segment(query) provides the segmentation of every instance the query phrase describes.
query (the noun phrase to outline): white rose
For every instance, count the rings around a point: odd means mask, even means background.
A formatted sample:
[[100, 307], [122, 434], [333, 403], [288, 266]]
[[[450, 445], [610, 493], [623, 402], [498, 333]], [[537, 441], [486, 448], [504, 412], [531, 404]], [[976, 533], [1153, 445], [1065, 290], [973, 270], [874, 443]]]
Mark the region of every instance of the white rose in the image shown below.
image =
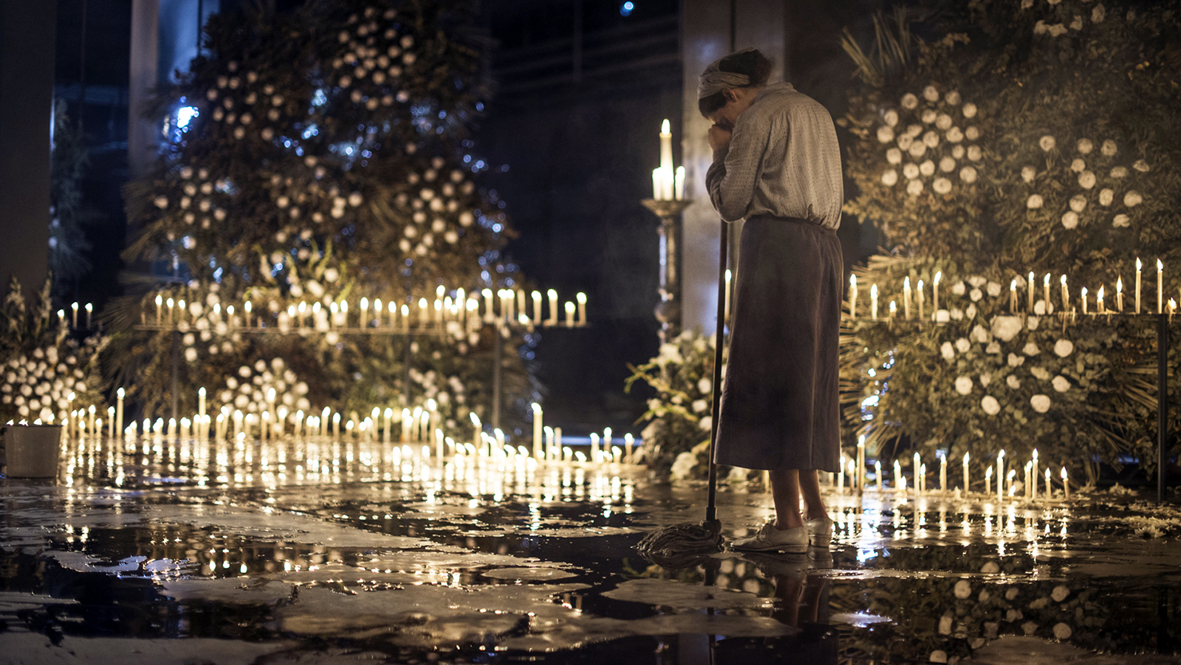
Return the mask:
[[955, 390], [962, 395], [967, 395], [971, 393], [972, 389], [972, 379], [966, 376], [959, 376], [955, 382]]
[[970, 304], [965, 312], [967, 319], [971, 320], [975, 318], [977, 314], [977, 310], [975, 304]]
[[1014, 375], [1010, 374], [1006, 379], [1006, 383], [1010, 388], [1015, 390], [1020, 388], [1021, 383], [1019, 379]]
[[958, 351], [962, 353], [967, 352], [971, 348], [971, 344], [968, 339], [964, 338], [960, 338], [955, 341], [955, 346]]
[[1034, 377], [1044, 381], [1045, 380], [1049, 380], [1050, 376], [1048, 371], [1043, 368], [1039, 366], [1034, 367], [1030, 368], [1030, 372]]
[[1069, 229], [1073, 229], [1077, 227], [1079, 220], [1078, 214], [1072, 211], [1065, 212], [1060, 220], [1064, 228]]
[[946, 156], [940, 159], [939, 166], [939, 171], [946, 173], [954, 171], [956, 166], [956, 162], [951, 156]]
[[1034, 179], [1036, 175], [1036, 171], [1034, 167], [1030, 166], [1026, 166], [1021, 169], [1021, 174], [1023, 181], [1027, 183], [1031, 183]]
[[1073, 631], [1070, 626], [1065, 623], [1059, 622], [1053, 628], [1053, 633], [1056, 639], [1063, 641], [1068, 640], [1071, 636]]
[[901, 99], [900, 103], [903, 108], [910, 110], [916, 108], [918, 103], [918, 99], [913, 93], [906, 93]]
[[699, 428], [704, 431], [709, 432], [712, 426], [712, 418], [709, 414], [701, 418], [699, 422]]
[[1143, 200], [1141, 195], [1137, 191], [1133, 190], [1127, 193], [1124, 198], [1124, 205], [1130, 208], [1140, 204]]
[[1071, 341], [1064, 339], [1060, 339], [1055, 344], [1054, 349], [1054, 353], [1060, 357], [1065, 357], [1071, 354], [1074, 348]]
[[999, 343], [994, 340], [988, 344], [985, 350], [985, 353], [993, 355], [1001, 354], [1001, 348]]
[[936, 148], [939, 143], [939, 135], [933, 131], [928, 131], [923, 136], [923, 143], [929, 148]]
[[877, 131], [877, 138], [880, 143], [889, 143], [893, 141], [895, 137], [893, 129], [888, 126], [880, 126]]
[[1028, 197], [1026, 205], [1028, 209], [1034, 210], [1039, 209], [1043, 206], [1043, 198], [1037, 194], [1033, 194]]
[[1050, 135], [1044, 135], [1039, 140], [1039, 146], [1043, 151], [1048, 152], [1056, 146], [1056, 141], [1054, 137]]
[[1022, 352], [1027, 356], [1035, 356], [1041, 352], [1035, 342], [1030, 341], [1023, 347]]
[[968, 118], [972, 118], [976, 116], [977, 112], [977, 108], [975, 104], [971, 103], [965, 103], [962, 110], [964, 117]]
[[908, 180], [912, 180], [918, 177], [920, 173], [919, 167], [912, 163], [908, 163], [903, 166], [903, 174]]
[[888, 163], [894, 165], [900, 164], [902, 159], [902, 153], [900, 149], [892, 146], [887, 152], [886, 155]]
[[1072, 197], [1069, 202], [1069, 206], [1072, 211], [1081, 213], [1085, 209], [1087, 202], [1086, 197], [1080, 194]]
[[889, 169], [882, 174], [881, 179], [882, 184], [888, 187], [894, 186], [898, 181], [898, 173], [893, 169]]
[[1124, 228], [1130, 226], [1130, 221], [1129, 217], [1125, 214], [1117, 214], [1113, 219], [1112, 226], [1116, 228]]
[[963, 145], [955, 145], [952, 150], [952, 157], [958, 160], [963, 158], [965, 154], [965, 149]]
[[699, 413], [706, 411], [709, 407], [709, 401], [702, 399], [698, 399], [700, 400], [695, 400], [692, 404], [692, 408], [694, 412]]
[[1090, 153], [1093, 149], [1093, 143], [1090, 139], [1084, 138], [1079, 140], [1076, 144], [1076, 148], [1079, 153], [1086, 155]]
[[958, 308], [952, 308], [949, 313], [952, 320], [962, 320], [964, 317], [964, 312]]
[[988, 387], [988, 384], [992, 383], [992, 374], [986, 372], [980, 375], [980, 385], [986, 388]]
[[962, 130], [954, 126], [947, 131], [946, 136], [947, 141], [951, 143], [960, 143], [964, 138], [964, 134]]
[[698, 381], [697, 386], [698, 391], [703, 394], [709, 394], [711, 390], [712, 384], [710, 378], [703, 378]]
[[1038, 413], [1046, 413], [1049, 409], [1051, 405], [1051, 401], [1049, 397], [1043, 394], [1036, 394], [1031, 397], [1030, 402], [1032, 408]]
[[951, 285], [950, 290], [952, 294], [961, 296], [966, 293], [966, 287], [964, 281], [957, 281]]
[[1085, 161], [1080, 158], [1075, 158], [1071, 164], [1071, 170], [1077, 173], [1081, 173], [1086, 167]]
[[978, 343], [987, 343], [989, 340], [989, 332], [981, 325], [977, 324], [973, 328], [969, 336], [972, 341]]
[[908, 152], [913, 158], [917, 159], [925, 154], [927, 147], [925, 144], [920, 141], [913, 141], [908, 148]]
[[935, 126], [942, 131], [947, 131], [952, 125], [953, 121], [950, 115], [943, 113], [937, 115]]
[[1060, 603], [1069, 596], [1070, 592], [1069, 588], [1063, 585], [1058, 585], [1052, 590], [1051, 597], [1054, 601]]
[[[1035, 316], [1033, 317], [1028, 317], [1026, 323], [1029, 330], [1035, 330], [1039, 327], [1040, 319]], [[1037, 301], [1040, 303], [1044, 305], [1044, 301]]]
[[1101, 189], [1099, 196], [1099, 203], [1104, 206], [1110, 206], [1114, 199], [1114, 193], [1112, 189], [1108, 188]]
[[1105, 10], [1104, 5], [1100, 4], [1092, 9], [1091, 21], [1095, 23], [1102, 23], [1105, 19]]
[[1058, 23], [1048, 27], [1048, 33], [1053, 37], [1061, 36], [1061, 35], [1067, 33], [1067, 29], [1062, 23]]
[[913, 142], [913, 138], [908, 134], [904, 134], [898, 137], [897, 145], [900, 149], [904, 151], [909, 150]]
[[919, 170], [921, 175], [929, 177], [934, 174], [935, 170], [935, 165], [932, 160], [928, 159], [923, 162], [919, 165]]
[[891, 109], [886, 112], [883, 117], [884, 122], [889, 126], [893, 127], [897, 125], [899, 119], [897, 111]]
[[1108, 139], [1103, 141], [1101, 148], [1102, 155], [1110, 157], [1116, 155], [1118, 151], [1116, 143], [1112, 140]]
[[1011, 341], [1022, 328], [1022, 321], [1020, 317], [1012, 316], [998, 316], [993, 319], [991, 326], [991, 334], [995, 337], [1005, 342]]
[[941, 345], [940, 350], [942, 357], [946, 360], [950, 360], [954, 359], [955, 351], [951, 343], [952, 342], [945, 342]]
[[1118, 166], [1111, 169], [1110, 176], [1114, 179], [1120, 179], [1125, 178], [1128, 174], [1127, 168], [1123, 166]]
[[1070, 389], [1070, 382], [1065, 378], [1058, 374], [1052, 381], [1052, 385], [1055, 391], [1062, 393]]
[[969, 184], [974, 183], [977, 179], [977, 172], [973, 167], [967, 166], [960, 170], [960, 177], [962, 181]]
[[980, 135], [979, 129], [975, 126], [969, 126], [965, 131], [965, 138], [970, 141], [974, 141], [978, 139]]
[[1009, 367], [1019, 367], [1025, 364], [1025, 359], [1015, 353], [1009, 353]]
[[1132, 168], [1140, 172], [1149, 172], [1150, 168], [1149, 164], [1144, 159], [1140, 159], [1134, 163]]
[[989, 415], [996, 415], [1000, 410], [1000, 406], [998, 401], [990, 395], [987, 395], [981, 399], [981, 408]]
[[921, 193], [923, 189], [923, 185], [922, 181], [918, 180], [911, 180], [907, 187], [907, 193], [911, 196], [917, 196]]
[[1002, 285], [998, 282], [989, 281], [986, 286], [986, 290], [989, 296], [993, 297], [997, 297], [1001, 294], [1002, 290]]
[[954, 594], [957, 599], [967, 599], [971, 594], [971, 586], [969, 580], [959, 580], [955, 585], [954, 590]]
[[937, 178], [932, 185], [934, 191], [939, 194], [946, 194], [950, 192], [952, 188], [951, 182], [945, 178]]
[[980, 289], [972, 289], [969, 295], [972, 302], [977, 302], [984, 296]]
[[939, 94], [937, 89], [932, 85], [927, 85], [923, 91], [923, 95], [926, 100], [930, 102], [936, 102], [939, 98]]
[[1078, 184], [1083, 188], [1088, 190], [1094, 187], [1096, 183], [1096, 177], [1093, 172], [1086, 170], [1081, 173], [1078, 177]]
[[927, 109], [922, 112], [921, 117], [921, 121], [925, 124], [931, 124], [935, 122], [937, 115], [936, 111], [931, 109]]

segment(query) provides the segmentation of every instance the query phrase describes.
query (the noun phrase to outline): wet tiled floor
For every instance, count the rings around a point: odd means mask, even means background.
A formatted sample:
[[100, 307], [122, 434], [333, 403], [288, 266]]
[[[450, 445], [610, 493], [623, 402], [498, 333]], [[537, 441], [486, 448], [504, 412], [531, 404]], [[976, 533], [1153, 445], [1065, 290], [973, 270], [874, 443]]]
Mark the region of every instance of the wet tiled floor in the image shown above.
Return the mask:
[[[85, 441], [66, 450], [58, 481], [0, 480], [0, 663], [203, 663], [475, 662], [671, 663], [1005, 662], [1172, 663], [1181, 655], [1181, 513], [1121, 495], [1094, 494], [1071, 503], [994, 503], [981, 497], [828, 494], [837, 532], [831, 551], [798, 556], [723, 553], [696, 567], [670, 571], [642, 560], [633, 547], [652, 528], [701, 519], [705, 487], [653, 485], [642, 468], [622, 465], [590, 467], [492, 463], [467, 457], [432, 466], [397, 445], [328, 442], [234, 443]], [[769, 515], [769, 496], [727, 486], [719, 495], [719, 512], [730, 538]]]

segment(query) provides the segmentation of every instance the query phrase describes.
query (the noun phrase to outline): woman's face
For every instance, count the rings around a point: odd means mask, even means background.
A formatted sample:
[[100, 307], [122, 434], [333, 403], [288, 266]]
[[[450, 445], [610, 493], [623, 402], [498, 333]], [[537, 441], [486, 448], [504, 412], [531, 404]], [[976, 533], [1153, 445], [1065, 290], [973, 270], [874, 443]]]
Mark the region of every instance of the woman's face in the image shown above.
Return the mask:
[[758, 93], [759, 88], [744, 88], [724, 89], [722, 93], [726, 100], [726, 104], [708, 117], [715, 124], [727, 128], [732, 129], [740, 114], [748, 108], [753, 102]]

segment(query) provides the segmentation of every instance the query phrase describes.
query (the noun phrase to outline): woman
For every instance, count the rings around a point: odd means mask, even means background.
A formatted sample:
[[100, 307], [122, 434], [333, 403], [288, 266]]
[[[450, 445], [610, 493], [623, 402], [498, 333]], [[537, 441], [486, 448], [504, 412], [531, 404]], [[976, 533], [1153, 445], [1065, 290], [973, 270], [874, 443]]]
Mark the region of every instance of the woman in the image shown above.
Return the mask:
[[[805, 552], [809, 545], [827, 548], [833, 528], [819, 493], [818, 470], [839, 470], [838, 343], [843, 265], [837, 234], [843, 197], [839, 148], [831, 116], [820, 104], [785, 83], [766, 84], [772, 63], [757, 50], [749, 49], [715, 61], [701, 74], [698, 92], [700, 112], [714, 123], [707, 136], [715, 157], [706, 177], [711, 201], [725, 222], [746, 220], [742, 230], [731, 325], [730, 356], [722, 395], [715, 458], [717, 464], [769, 470], [776, 517], [751, 536], [731, 544], [741, 550]], [[806, 517], [800, 514], [801, 493], [807, 508]]]

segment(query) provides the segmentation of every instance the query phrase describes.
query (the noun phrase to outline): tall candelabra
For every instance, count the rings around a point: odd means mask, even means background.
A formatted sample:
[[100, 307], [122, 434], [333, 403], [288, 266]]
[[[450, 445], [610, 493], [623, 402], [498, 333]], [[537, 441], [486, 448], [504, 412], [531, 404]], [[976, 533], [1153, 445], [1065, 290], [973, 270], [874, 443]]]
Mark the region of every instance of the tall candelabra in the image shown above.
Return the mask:
[[658, 230], [660, 240], [659, 249], [660, 274], [659, 279], [659, 289], [660, 301], [654, 309], [655, 318], [661, 323], [660, 337], [662, 342], [669, 342], [681, 333], [682, 325], [682, 305], [680, 267], [681, 263], [681, 253], [680, 248], [683, 211], [693, 202], [682, 199], [665, 200], [660, 199], [646, 199], [641, 202], [661, 220]]

